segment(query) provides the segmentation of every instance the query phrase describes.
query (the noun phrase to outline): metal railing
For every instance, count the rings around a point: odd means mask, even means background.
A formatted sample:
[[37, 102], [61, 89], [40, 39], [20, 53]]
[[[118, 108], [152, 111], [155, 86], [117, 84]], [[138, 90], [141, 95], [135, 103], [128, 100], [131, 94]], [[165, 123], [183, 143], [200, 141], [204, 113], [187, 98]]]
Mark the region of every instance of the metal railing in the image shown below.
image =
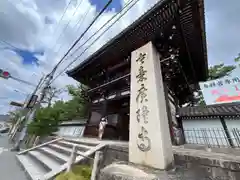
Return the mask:
[[191, 129], [184, 129], [185, 144], [191, 144], [204, 145], [210, 147], [223, 147], [240, 148], [240, 129], [236, 128], [225, 130], [221, 128], [195, 128]]

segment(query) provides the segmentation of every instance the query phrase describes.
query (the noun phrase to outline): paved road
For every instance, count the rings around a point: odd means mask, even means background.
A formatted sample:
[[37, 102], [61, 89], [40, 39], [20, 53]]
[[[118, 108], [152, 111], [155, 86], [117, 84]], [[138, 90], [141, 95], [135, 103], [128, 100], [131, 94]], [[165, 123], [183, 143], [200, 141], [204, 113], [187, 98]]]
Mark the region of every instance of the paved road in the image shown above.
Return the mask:
[[11, 146], [8, 142], [8, 137], [5, 135], [1, 135], [0, 133], [0, 179], [3, 180], [27, 180], [27, 177], [26, 177], [24, 172], [23, 171], [19, 166], [16, 161], [15, 155], [16, 153], [10, 151]]

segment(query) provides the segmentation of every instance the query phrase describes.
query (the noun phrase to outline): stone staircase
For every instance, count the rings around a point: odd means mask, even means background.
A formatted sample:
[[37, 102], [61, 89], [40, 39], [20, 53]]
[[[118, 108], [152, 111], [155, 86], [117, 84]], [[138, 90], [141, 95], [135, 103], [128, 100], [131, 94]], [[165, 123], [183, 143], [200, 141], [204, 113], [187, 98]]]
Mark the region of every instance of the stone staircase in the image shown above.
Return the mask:
[[79, 163], [89, 157], [93, 156], [96, 151], [101, 149], [107, 144], [96, 140], [84, 139], [73, 139], [59, 138], [37, 146], [27, 150], [20, 152], [17, 156], [18, 161], [25, 171], [30, 179], [35, 180], [50, 180], [55, 178], [58, 174], [66, 169], [73, 147], [76, 146], [77, 151], [77, 155], [75, 163]]

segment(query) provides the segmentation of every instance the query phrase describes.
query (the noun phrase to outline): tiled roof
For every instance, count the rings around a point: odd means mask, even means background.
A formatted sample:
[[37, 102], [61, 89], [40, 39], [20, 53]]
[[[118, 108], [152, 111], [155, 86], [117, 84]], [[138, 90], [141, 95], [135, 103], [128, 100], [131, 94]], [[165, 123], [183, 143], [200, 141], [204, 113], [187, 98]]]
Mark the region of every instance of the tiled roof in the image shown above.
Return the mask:
[[187, 117], [212, 116], [240, 116], [240, 103], [228, 103], [224, 104], [213, 105], [203, 106], [187, 107], [181, 108], [179, 109], [177, 114], [181, 117]]
[[77, 126], [80, 125], [78, 126], [85, 125], [87, 121], [87, 119], [80, 119], [78, 120], [66, 121], [61, 123], [60, 126]]
[[[157, 37], [168, 28], [171, 27], [170, 24], [177, 20], [180, 22], [182, 31], [183, 31], [181, 36], [184, 36], [185, 43], [188, 48], [192, 59], [195, 60], [191, 63], [196, 63], [195, 71], [198, 71], [197, 75], [198, 75], [200, 79], [205, 79], [207, 75], [207, 53], [206, 48], [205, 29], [204, 8], [204, 4], [203, 0], [195, 0], [181, 1], [181, 5], [178, 5], [180, 1], [164, 0], [159, 0], [155, 5], [129, 26], [94, 53], [82, 62], [77, 66], [71, 70], [67, 71], [67, 74], [77, 80], [83, 82], [84, 80], [83, 75], [86, 75], [85, 71], [81, 72], [83, 69], [95, 67], [101, 60], [106, 61], [111, 61], [114, 59], [123, 59], [129, 55], [133, 51], [150, 41], [156, 41], [156, 37]], [[182, 13], [179, 16], [179, 7]], [[183, 58], [185, 62], [187, 58]]]

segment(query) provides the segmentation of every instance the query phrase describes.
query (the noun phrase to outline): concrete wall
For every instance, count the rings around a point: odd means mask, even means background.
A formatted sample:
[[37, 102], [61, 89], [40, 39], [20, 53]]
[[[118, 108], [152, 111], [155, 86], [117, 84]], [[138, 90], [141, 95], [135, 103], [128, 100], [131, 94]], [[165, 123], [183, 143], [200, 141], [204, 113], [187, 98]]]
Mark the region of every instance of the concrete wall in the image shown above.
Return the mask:
[[[240, 180], [240, 159], [235, 157], [234, 155], [225, 155], [218, 153], [209, 152], [203, 151], [198, 151], [176, 147], [174, 147], [175, 170], [166, 172], [170, 174], [178, 174], [179, 179], [190, 180]], [[115, 162], [123, 161], [126, 162], [128, 161], [128, 147], [119, 146], [115, 145], [111, 145], [102, 149], [103, 153], [103, 157], [99, 164], [101, 169]]]
[[60, 126], [58, 132], [56, 133], [58, 136], [67, 137], [81, 137], [83, 133], [85, 126], [78, 126], [74, 125], [76, 126]]

